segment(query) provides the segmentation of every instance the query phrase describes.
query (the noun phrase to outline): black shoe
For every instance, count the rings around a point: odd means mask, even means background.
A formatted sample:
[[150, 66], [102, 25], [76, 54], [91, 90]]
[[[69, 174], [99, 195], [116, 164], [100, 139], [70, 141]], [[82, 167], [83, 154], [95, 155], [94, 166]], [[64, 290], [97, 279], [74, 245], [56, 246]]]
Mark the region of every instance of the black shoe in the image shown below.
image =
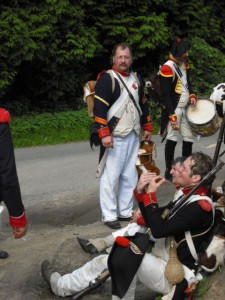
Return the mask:
[[50, 287], [51, 288], [50, 280], [51, 276], [55, 271], [55, 269], [54, 271], [50, 265], [50, 262], [48, 260], [44, 260], [41, 265], [41, 272], [43, 277]]
[[4, 259], [8, 257], [8, 253], [4, 251], [0, 251], [0, 259]]
[[92, 244], [87, 240], [79, 238], [77, 238], [78, 241], [83, 250], [87, 253], [91, 254], [95, 254], [99, 253], [95, 246]]
[[131, 217], [124, 218], [122, 217], [117, 218], [120, 220], [118, 221], [130, 221], [131, 219]]
[[114, 220], [116, 221], [110, 221], [104, 222], [104, 224], [113, 229], [117, 229], [121, 228], [121, 226], [119, 222], [117, 221], [119, 220]]

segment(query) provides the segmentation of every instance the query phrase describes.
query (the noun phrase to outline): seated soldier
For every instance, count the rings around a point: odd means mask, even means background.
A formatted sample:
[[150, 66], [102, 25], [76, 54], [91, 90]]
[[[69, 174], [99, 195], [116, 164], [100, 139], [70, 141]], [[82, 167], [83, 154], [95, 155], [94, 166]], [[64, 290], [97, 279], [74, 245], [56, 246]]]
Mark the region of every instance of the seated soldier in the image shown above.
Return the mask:
[[[193, 252], [199, 253], [209, 234], [214, 221], [214, 206], [211, 200], [207, 195], [207, 190], [204, 185], [200, 187], [189, 197], [185, 197], [185, 202], [178, 206], [181, 198], [180, 195], [188, 195], [191, 190], [201, 182], [202, 178], [212, 170], [212, 160], [208, 155], [198, 152], [191, 155], [185, 160], [182, 167], [178, 170], [180, 175], [177, 179], [177, 183], [180, 187], [180, 193], [176, 193], [176, 198], [166, 206], [162, 207], [158, 206], [156, 195], [157, 190], [166, 182], [165, 178], [158, 176], [154, 176], [150, 173], [142, 174], [135, 190], [134, 194], [144, 217], [147, 226], [151, 229], [153, 236], [157, 239], [151, 253], [137, 252], [141, 255], [134, 254], [132, 244], [138, 251], [138, 246], [133, 243], [128, 243], [126, 248], [119, 243], [119, 240], [114, 243], [113, 250], [110, 255], [104, 254], [96, 257], [71, 273], [62, 276], [57, 272], [52, 269], [48, 261], [44, 261], [41, 268], [43, 276], [50, 286], [54, 294], [64, 297], [75, 294], [89, 286], [89, 282], [95, 278], [109, 266], [113, 287], [113, 299], [134, 299], [136, 282], [137, 279], [145, 286], [151, 290], [163, 294], [168, 294], [167, 299], [184, 299], [185, 291], [197, 277], [200, 268]], [[165, 271], [168, 260], [168, 245], [170, 245], [170, 241], [174, 241], [177, 246], [177, 256], [182, 265], [183, 271], [183, 276], [178, 283], [171, 283], [170, 278], [165, 276]], [[139, 265], [135, 266], [136, 271], [132, 274], [127, 274], [130, 268], [135, 262], [135, 257], [138, 257]], [[125, 251], [131, 259], [125, 260], [126, 256], [117, 256], [117, 249], [120, 251]], [[167, 219], [162, 217], [163, 212], [167, 209], [171, 211], [172, 207], [174, 209]], [[195, 251], [190, 250], [189, 243], [186, 238], [186, 231], [191, 240]]]
[[[78, 241], [82, 249], [87, 253], [91, 254], [104, 253], [104, 252], [109, 253], [114, 242], [116, 237], [119, 236], [129, 235], [133, 235], [137, 232], [146, 232], [147, 228], [145, 226], [145, 222], [139, 208], [137, 208], [133, 211], [132, 216], [132, 218], [129, 224], [124, 228], [120, 229], [105, 237], [101, 238], [92, 238], [88, 240], [80, 238], [77, 238]], [[172, 182], [176, 185], [176, 177], [181, 175], [178, 171], [185, 159], [185, 157], [178, 157], [173, 161], [172, 166], [171, 171], [170, 171], [172, 179]], [[150, 239], [151, 241], [155, 242], [155, 240], [151, 235]]]

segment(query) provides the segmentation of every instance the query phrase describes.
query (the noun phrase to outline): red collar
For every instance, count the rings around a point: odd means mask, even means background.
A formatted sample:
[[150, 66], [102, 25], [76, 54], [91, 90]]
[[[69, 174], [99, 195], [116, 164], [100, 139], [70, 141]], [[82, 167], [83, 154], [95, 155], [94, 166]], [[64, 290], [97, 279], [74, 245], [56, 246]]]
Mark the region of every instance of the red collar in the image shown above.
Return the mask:
[[[196, 190], [194, 194], [197, 195], [195, 194], [202, 196], [206, 196], [208, 191], [207, 190], [205, 187], [200, 187], [200, 188]], [[189, 194], [189, 192], [195, 187], [191, 186], [193, 187], [188, 187], [183, 189], [183, 194], [185, 195]]]
[[117, 68], [113, 65], [112, 68], [114, 70], [122, 75], [122, 76], [127, 77], [131, 74], [128, 72], [123, 72]]

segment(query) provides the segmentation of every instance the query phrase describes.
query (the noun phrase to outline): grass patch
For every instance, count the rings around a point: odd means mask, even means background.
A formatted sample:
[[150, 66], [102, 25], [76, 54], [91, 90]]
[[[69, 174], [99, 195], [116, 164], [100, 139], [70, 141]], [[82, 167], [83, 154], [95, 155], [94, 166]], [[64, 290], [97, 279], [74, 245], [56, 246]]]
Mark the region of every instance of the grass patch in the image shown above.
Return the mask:
[[51, 145], [78, 141], [87, 140], [89, 135], [89, 127], [93, 120], [92, 118], [88, 117], [86, 108], [79, 111], [72, 111], [57, 113], [45, 113], [37, 115], [33, 115], [18, 117], [14, 117], [12, 122], [10, 123], [11, 127], [13, 140], [15, 148], [36, 146], [45, 145]]
[[[211, 275], [204, 277], [199, 283], [194, 291], [193, 296], [194, 294], [194, 299], [199, 299], [206, 295], [210, 288], [212, 284], [212, 279]], [[160, 295], [159, 295], [153, 300], [162, 300], [162, 296]]]
[[[87, 108], [77, 111], [71, 111], [55, 113], [45, 113], [41, 114], [24, 116], [20, 117], [14, 117], [10, 124], [11, 128], [14, 146], [16, 148], [58, 144], [88, 140], [89, 136], [89, 129], [90, 125], [93, 121], [93, 118], [90, 118], [87, 113]], [[159, 131], [158, 130], [158, 126], [155, 126], [155, 132]]]
[[212, 279], [211, 275], [204, 277], [203, 280], [200, 281], [194, 293], [195, 299], [198, 298], [200, 298], [206, 295], [210, 288], [212, 284], [213, 279]]

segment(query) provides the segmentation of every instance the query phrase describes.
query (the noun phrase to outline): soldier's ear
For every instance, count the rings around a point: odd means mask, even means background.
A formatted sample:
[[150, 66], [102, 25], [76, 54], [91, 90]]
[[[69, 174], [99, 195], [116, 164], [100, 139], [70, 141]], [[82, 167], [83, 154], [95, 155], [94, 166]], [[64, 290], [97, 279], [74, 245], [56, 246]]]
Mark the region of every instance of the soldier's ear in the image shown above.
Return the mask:
[[194, 183], [200, 182], [201, 178], [201, 176], [199, 175], [192, 175], [192, 179]]

